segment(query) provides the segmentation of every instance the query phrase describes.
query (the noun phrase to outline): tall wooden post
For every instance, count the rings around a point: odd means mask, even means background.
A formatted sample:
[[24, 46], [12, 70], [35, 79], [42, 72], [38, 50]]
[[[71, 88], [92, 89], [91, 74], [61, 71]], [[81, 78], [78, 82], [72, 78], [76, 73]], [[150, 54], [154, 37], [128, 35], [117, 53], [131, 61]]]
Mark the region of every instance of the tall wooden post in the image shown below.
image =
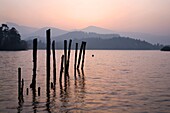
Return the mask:
[[79, 69], [81, 58], [82, 51], [83, 47], [83, 41], [80, 48], [80, 49], [78, 61], [77, 69]]
[[71, 48], [72, 40], [69, 40], [69, 45], [68, 54], [67, 67], [67, 73], [69, 79], [69, 66], [70, 58]]
[[50, 49], [51, 43], [50, 34], [50, 30], [49, 28], [46, 32], [47, 45], [46, 52], [47, 57], [46, 58], [46, 64], [47, 76], [46, 80], [47, 90], [47, 94], [49, 92], [50, 88]]
[[67, 40], [64, 40], [64, 81], [66, 84], [67, 78], [67, 76], [66, 78], [67, 74]]
[[83, 70], [84, 69], [84, 65], [85, 53], [86, 46], [86, 42], [83, 42], [83, 56], [82, 61], [82, 65], [81, 69]]
[[62, 78], [63, 68], [64, 56], [63, 54], [61, 58], [61, 62], [60, 75], [60, 79], [59, 77], [60, 84], [62, 82]]
[[54, 88], [56, 85], [56, 64], [55, 51], [55, 41], [53, 41], [52, 44], [53, 58], [53, 78]]
[[36, 87], [36, 76], [37, 62], [37, 38], [33, 40], [33, 70], [32, 83], [30, 84], [30, 88], [34, 89], [35, 91]]
[[19, 66], [18, 71], [18, 98], [20, 101], [21, 89], [21, 68]]
[[75, 53], [75, 57], [74, 68], [74, 76], [76, 80], [76, 71], [77, 59], [77, 53], [78, 47], [78, 43], [76, 43]]

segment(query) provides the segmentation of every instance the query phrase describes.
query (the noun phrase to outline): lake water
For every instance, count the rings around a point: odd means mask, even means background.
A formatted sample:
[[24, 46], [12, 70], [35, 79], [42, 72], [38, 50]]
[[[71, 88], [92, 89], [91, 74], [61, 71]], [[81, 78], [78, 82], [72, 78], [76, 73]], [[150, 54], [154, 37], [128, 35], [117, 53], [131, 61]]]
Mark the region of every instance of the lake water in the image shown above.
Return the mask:
[[[105, 50], [87, 50], [86, 54], [84, 72], [84, 78], [82, 70], [80, 73], [80, 77], [78, 76], [76, 82], [74, 79], [74, 72], [73, 68], [74, 56], [74, 52], [73, 50], [71, 56], [70, 69], [69, 73], [70, 75], [70, 80], [67, 87], [60, 87], [58, 82], [59, 77], [60, 63], [61, 56], [64, 52], [61, 50], [57, 50], [57, 83], [56, 90], [51, 89], [49, 98], [46, 95], [46, 51], [42, 50], [38, 50], [38, 58], [37, 81], [37, 87], [41, 87], [41, 95], [33, 96], [31, 89], [29, 87], [32, 77], [32, 52], [30, 49], [29, 51], [11, 52], [0, 52], [0, 112], [21, 112], [25, 113], [40, 112], [64, 112], [84, 112], [105, 113], [107, 112], [114, 113], [170, 113], [170, 53], [166, 52], [156, 51], [127, 51]], [[24, 90], [24, 97], [23, 95], [24, 102], [19, 103], [17, 93], [18, 89], [17, 88], [18, 84], [17, 83], [18, 74], [17, 73], [18, 67], [22, 67], [22, 77], [25, 81]], [[29, 88], [29, 93], [30, 94], [26, 95], [26, 88]], [[51, 63], [51, 76], [53, 75], [52, 62]], [[95, 56], [91, 57], [93, 53]]]

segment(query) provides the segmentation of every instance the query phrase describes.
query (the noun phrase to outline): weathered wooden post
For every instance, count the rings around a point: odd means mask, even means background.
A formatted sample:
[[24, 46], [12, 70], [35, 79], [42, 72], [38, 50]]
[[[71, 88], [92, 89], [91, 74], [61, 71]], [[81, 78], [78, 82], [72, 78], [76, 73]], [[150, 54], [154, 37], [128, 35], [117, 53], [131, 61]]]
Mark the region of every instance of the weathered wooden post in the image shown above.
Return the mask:
[[20, 101], [21, 89], [21, 68], [19, 66], [18, 71], [18, 98]]
[[55, 88], [56, 85], [56, 64], [55, 51], [55, 41], [53, 41], [52, 44], [53, 58], [53, 82]]
[[67, 74], [67, 40], [64, 40], [64, 81], [66, 84], [67, 78], [67, 76], [66, 78]]
[[61, 58], [61, 62], [60, 75], [59, 82], [62, 83], [62, 78], [63, 68], [64, 56], [63, 54]]
[[81, 77], [80, 74], [81, 76], [80, 72], [80, 71], [81, 70], [77, 69], [78, 76]]
[[24, 79], [22, 79], [22, 83], [21, 92], [22, 97], [23, 96], [24, 84]]
[[78, 61], [77, 69], [79, 69], [81, 58], [82, 51], [83, 47], [83, 41], [80, 48], [80, 49]]
[[28, 95], [29, 91], [28, 87], [26, 90], [26, 94]]
[[82, 61], [82, 65], [81, 69], [83, 70], [84, 69], [84, 65], [85, 53], [86, 46], [86, 42], [83, 42], [83, 56]]
[[68, 55], [67, 66], [67, 75], [69, 79], [69, 66], [70, 58], [71, 48], [72, 40], [70, 38], [69, 43]]
[[50, 51], [51, 43], [50, 34], [50, 30], [49, 28], [46, 32], [47, 48], [46, 46], [46, 69], [47, 73], [46, 77], [47, 75], [46, 81], [47, 89], [47, 93], [49, 93], [50, 89], [49, 85], [50, 87]]
[[38, 87], [38, 96], [40, 96], [40, 89], [42, 88]]
[[36, 87], [36, 76], [37, 62], [37, 38], [33, 40], [33, 70], [32, 83], [30, 84], [30, 88], [33, 88], [35, 91]]
[[54, 87], [52, 81], [51, 84], [51, 89], [55, 88]]
[[74, 68], [74, 76], [76, 80], [76, 71], [77, 59], [77, 53], [78, 47], [78, 43], [76, 43], [75, 53], [75, 57]]

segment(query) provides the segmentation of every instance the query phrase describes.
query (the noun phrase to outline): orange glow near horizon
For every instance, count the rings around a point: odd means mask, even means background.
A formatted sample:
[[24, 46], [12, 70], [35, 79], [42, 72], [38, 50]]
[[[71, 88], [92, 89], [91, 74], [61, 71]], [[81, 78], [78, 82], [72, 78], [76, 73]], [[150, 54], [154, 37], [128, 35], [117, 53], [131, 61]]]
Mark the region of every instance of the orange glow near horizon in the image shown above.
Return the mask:
[[158, 31], [163, 33], [170, 29], [170, 11], [169, 13], [170, 0], [112, 0], [48, 0], [50, 1], [44, 0], [4, 0], [0, 0], [0, 22], [7, 22], [7, 21], [29, 26], [38, 27], [42, 27], [49, 26], [56, 27], [69, 30], [76, 29], [80, 29], [92, 25], [102, 27], [116, 31], [137, 31], [146, 32], [144, 31], [153, 32], [158, 32]]

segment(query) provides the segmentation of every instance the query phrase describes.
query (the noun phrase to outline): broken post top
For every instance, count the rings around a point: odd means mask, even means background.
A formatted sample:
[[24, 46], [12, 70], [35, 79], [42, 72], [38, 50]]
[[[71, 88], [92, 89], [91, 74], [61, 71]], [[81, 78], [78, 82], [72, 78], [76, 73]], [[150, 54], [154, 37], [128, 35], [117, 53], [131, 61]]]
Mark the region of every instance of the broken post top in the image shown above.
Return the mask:
[[46, 39], [47, 43], [46, 41], [47, 45], [47, 51], [50, 51], [51, 46], [50, 48], [51, 42], [51, 37], [50, 39], [51, 35], [50, 32], [51, 34], [50, 30], [51, 31], [49, 28], [46, 32]]
[[37, 57], [36, 59], [37, 55], [37, 38], [36, 38], [34, 39], [33, 40], [33, 62], [37, 62], [36, 61]]
[[55, 40], [53, 40], [52, 44], [52, 48], [55, 49]]
[[46, 29], [46, 33], [47, 37], [50, 36], [50, 32], [51, 30], [49, 28], [47, 31]]
[[51, 34], [50, 35], [51, 31], [50, 33], [51, 30], [49, 28], [46, 32], [46, 37], [47, 43], [46, 41], [47, 45], [47, 49], [50, 49], [51, 42], [51, 38], [50, 40]]
[[37, 42], [37, 38], [34, 38], [33, 41], [33, 43], [36, 43]]

